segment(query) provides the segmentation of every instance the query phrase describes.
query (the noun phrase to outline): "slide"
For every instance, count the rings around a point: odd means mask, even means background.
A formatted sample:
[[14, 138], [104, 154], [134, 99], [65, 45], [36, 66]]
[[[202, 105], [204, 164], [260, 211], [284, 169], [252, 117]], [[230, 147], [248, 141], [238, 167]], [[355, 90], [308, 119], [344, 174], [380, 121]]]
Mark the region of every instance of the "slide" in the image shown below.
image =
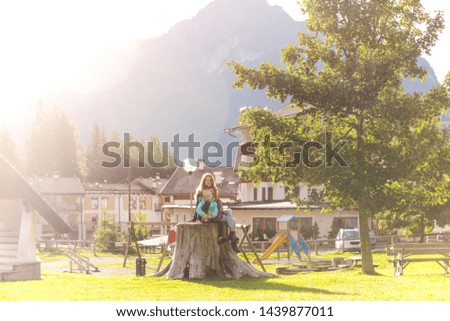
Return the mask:
[[[269, 247], [260, 257], [260, 260], [263, 260], [269, 257], [270, 255], [281, 243], [286, 242], [287, 238], [287, 234], [279, 234], [276, 239]], [[258, 262], [256, 258], [255, 257], [252, 261], [253, 264], [256, 264]]]
[[300, 246], [301, 247], [303, 251], [310, 260], [310, 257], [309, 248], [307, 244], [304, 240], [302, 236], [300, 234], [299, 238], [299, 242]]
[[139, 245], [148, 246], [160, 246], [163, 244], [167, 243], [168, 239], [168, 235], [165, 236], [157, 237], [156, 237], [139, 241], [137, 242]]
[[301, 259], [300, 252], [300, 250], [298, 244], [292, 236], [291, 234], [290, 237], [290, 243], [292, 251], [295, 253], [299, 260]]

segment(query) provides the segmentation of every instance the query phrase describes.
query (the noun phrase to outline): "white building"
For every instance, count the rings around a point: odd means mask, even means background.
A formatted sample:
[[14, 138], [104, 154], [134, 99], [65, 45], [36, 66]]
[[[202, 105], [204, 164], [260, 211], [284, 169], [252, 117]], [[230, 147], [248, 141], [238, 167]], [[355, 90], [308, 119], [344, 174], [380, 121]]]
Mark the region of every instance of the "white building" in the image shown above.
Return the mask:
[[[158, 178], [140, 178], [133, 180], [129, 187], [127, 183], [118, 184], [102, 183], [84, 183], [85, 195], [83, 201], [84, 234], [88, 239], [92, 238], [92, 234], [95, 230], [97, 222], [102, 219], [108, 219], [119, 225], [121, 232], [127, 232], [128, 226], [128, 222], [162, 222], [161, 203], [159, 192], [164, 185], [166, 181]], [[160, 233], [159, 227], [155, 227], [155, 232]]]

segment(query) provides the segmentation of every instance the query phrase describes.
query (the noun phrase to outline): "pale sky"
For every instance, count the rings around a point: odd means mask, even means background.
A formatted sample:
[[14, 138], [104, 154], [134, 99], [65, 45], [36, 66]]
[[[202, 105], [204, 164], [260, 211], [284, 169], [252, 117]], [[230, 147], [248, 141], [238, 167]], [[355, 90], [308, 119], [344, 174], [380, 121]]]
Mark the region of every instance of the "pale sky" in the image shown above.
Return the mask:
[[[179, 21], [192, 18], [212, 0], [22, 0], [0, 0], [0, 84], [1, 88], [0, 101], [0, 125], [5, 124], [10, 131], [20, 123], [22, 117], [30, 112], [30, 106], [36, 106], [40, 100], [42, 93], [52, 88], [68, 88], [72, 90], [87, 91], [95, 86], [97, 69], [114, 63], [104, 59], [105, 54], [128, 39], [142, 39], [154, 37], [163, 34]], [[448, 56], [450, 49], [450, 36], [449, 27], [442, 36], [431, 57], [427, 57], [435, 71], [439, 80], [442, 81], [447, 70], [450, 70], [450, 60]], [[295, 0], [268, 0], [269, 5], [279, 5], [296, 20], [304, 20]], [[421, 0], [428, 11], [439, 9], [446, 12], [446, 22], [450, 26], [450, 1], [434, 0]]]

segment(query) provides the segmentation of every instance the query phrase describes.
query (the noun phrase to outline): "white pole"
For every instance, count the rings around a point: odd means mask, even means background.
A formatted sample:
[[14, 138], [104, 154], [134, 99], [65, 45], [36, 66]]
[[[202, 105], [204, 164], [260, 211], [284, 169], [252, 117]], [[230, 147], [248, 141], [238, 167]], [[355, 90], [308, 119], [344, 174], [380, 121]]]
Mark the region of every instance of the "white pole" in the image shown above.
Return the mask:
[[191, 215], [193, 210], [192, 194], [192, 184], [191, 180], [192, 172], [189, 172], [189, 182], [190, 198], [190, 203]]

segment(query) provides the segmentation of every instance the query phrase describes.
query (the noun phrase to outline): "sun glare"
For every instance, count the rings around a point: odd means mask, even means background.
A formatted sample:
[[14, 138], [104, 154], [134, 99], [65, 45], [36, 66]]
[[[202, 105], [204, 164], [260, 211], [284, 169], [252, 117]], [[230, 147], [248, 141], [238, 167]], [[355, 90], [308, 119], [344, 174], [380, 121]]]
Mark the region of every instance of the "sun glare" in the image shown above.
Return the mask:
[[[193, 18], [203, 7], [214, 0], [167, 0], [161, 1], [135, 0], [131, 1], [119, 0], [16, 0], [14, 1], [0, 1], [0, 84], [2, 91], [0, 98], [0, 125], [15, 126], [19, 123], [21, 118], [29, 115], [41, 100], [45, 105], [45, 97], [51, 90], [66, 90], [79, 93], [86, 93], [112, 86], [124, 76], [124, 72], [114, 65], [118, 58], [122, 64], [130, 44], [129, 39], [144, 39], [160, 35], [166, 32], [180, 20]], [[445, 32], [447, 38], [443, 37], [433, 53], [433, 57], [439, 57], [443, 62], [437, 66], [430, 60], [440, 79], [445, 68], [449, 33]], [[295, 0], [268, 0], [269, 5], [280, 5], [294, 17], [298, 19], [299, 10]], [[449, 7], [448, 2], [425, 0], [425, 4], [432, 3], [434, 7], [426, 7], [432, 10], [438, 7]], [[450, 19], [447, 13], [446, 18]]]

